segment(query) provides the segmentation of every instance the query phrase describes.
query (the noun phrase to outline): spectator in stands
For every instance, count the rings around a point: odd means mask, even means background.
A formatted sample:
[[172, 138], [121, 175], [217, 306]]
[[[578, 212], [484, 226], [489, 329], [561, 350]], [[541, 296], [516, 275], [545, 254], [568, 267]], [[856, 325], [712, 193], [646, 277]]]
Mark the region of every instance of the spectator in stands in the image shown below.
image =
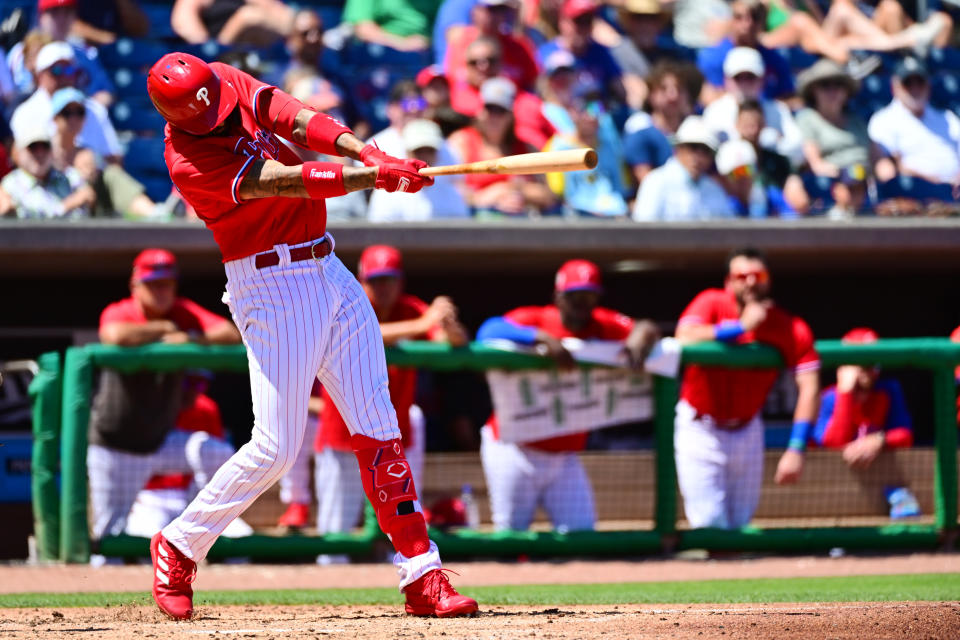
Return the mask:
[[[405, 291], [405, 280], [402, 256], [396, 248], [384, 245], [366, 247], [360, 258], [357, 276], [377, 316], [384, 345], [391, 346], [402, 340], [422, 339], [462, 346], [469, 342], [469, 336], [459, 320], [457, 309], [450, 298], [440, 295], [429, 304]], [[347, 531], [358, 524], [365, 500], [357, 465], [350, 443], [350, 432], [324, 386], [322, 412], [315, 442], [315, 474], [318, 503], [318, 532], [322, 534]], [[396, 410], [398, 426], [415, 485], [421, 482], [425, 447], [424, 433], [416, 433], [410, 417], [422, 416], [422, 412], [413, 412], [418, 374], [415, 369], [390, 365], [388, 369], [388, 381], [391, 401]]]
[[[465, 55], [467, 67], [464, 81], [451, 83], [451, 105], [456, 111], [471, 116], [477, 116], [483, 105], [480, 91], [481, 85], [488, 80], [500, 77], [502, 54], [498, 40], [484, 36], [480, 36], [467, 46]], [[516, 137], [539, 151], [554, 132], [554, 126], [543, 116], [543, 101], [536, 95], [525, 90], [513, 90], [514, 103], [511, 107], [514, 116]]]
[[[105, 536], [120, 534], [138, 492], [153, 474], [159, 472], [193, 473], [197, 486], [204, 486], [213, 474], [233, 453], [233, 447], [226, 442], [201, 432], [191, 434], [174, 429], [183, 394], [183, 372], [154, 372], [122, 373], [105, 367], [91, 410], [87, 462], [91, 502], [91, 537], [95, 542]], [[130, 283], [130, 297], [108, 305], [101, 314], [99, 334], [102, 344], [133, 346], [160, 342], [168, 343], [236, 344], [241, 336], [231, 322], [177, 295], [178, 263], [171, 252], [161, 249], [146, 249], [135, 258]]]
[[[566, 150], [587, 147], [594, 148], [598, 154], [598, 166], [592, 170], [562, 173], [547, 173], [547, 182], [551, 189], [563, 202], [564, 209], [571, 214], [585, 217], [608, 218], [623, 218], [628, 212], [624, 180], [626, 167], [619, 137], [601, 138], [599, 134], [601, 119], [607, 116], [598, 87], [592, 88], [587, 85], [578, 85], [566, 106], [568, 114], [574, 125], [572, 133], [557, 133], [547, 144], [544, 150]], [[617, 130], [611, 125], [614, 135]]]
[[858, 90], [858, 84], [842, 67], [826, 59], [819, 61], [798, 76], [798, 89], [807, 107], [797, 114], [796, 121], [804, 139], [803, 150], [806, 164], [815, 175], [836, 178], [842, 169], [855, 165], [870, 166], [871, 158], [875, 157], [865, 123], [849, 109], [849, 101]]
[[865, 212], [868, 194], [867, 183], [868, 174], [866, 168], [860, 165], [852, 165], [842, 169], [837, 177], [832, 181], [830, 191], [833, 204], [826, 214], [827, 218], [837, 220], [848, 220]]
[[478, 0], [471, 10], [472, 24], [453, 28], [448, 31], [449, 42], [444, 63], [445, 70], [452, 82], [460, 84], [466, 82], [468, 74], [466, 52], [469, 44], [481, 36], [497, 40], [500, 46], [499, 74], [513, 81], [519, 89], [533, 90], [539, 71], [531, 43], [526, 37], [515, 35], [513, 31], [519, 5], [518, 0]]
[[442, 0], [347, 0], [344, 7], [343, 20], [354, 26], [354, 34], [359, 40], [373, 44], [377, 44], [404, 52], [424, 51], [428, 49], [433, 22]]
[[787, 60], [779, 53], [762, 45], [758, 39], [765, 25], [767, 13], [765, 5], [758, 0], [735, 0], [729, 5], [732, 12], [729, 35], [716, 45], [699, 50], [697, 63], [707, 82], [701, 97], [704, 103], [709, 103], [724, 94], [726, 74], [725, 63], [728, 53], [735, 48], [754, 48], [759, 54], [763, 64], [754, 67], [761, 69], [761, 92], [764, 98], [771, 99], [790, 96], [794, 91], [793, 74]]
[[93, 190], [84, 183], [76, 171], [64, 173], [54, 168], [49, 125], [40, 121], [23, 121], [14, 131], [13, 157], [16, 168], [0, 180], [0, 199], [1, 215], [13, 215], [22, 219], [69, 218], [88, 217], [95, 198]]
[[[150, 477], [138, 493], [128, 516], [124, 532], [128, 535], [150, 538], [182, 513], [200, 488], [194, 482], [193, 473], [173, 473], [161, 471]], [[183, 397], [175, 428], [188, 434], [206, 434], [207, 438], [226, 439], [219, 406], [214, 399], [207, 395], [212, 373], [204, 370], [192, 370], [185, 373]], [[245, 522], [239, 518], [230, 523], [224, 533], [228, 537], [240, 537], [252, 534], [254, 530]], [[201, 446], [205, 439], [203, 435], [192, 435], [194, 446]]]
[[345, 122], [353, 122], [353, 118], [348, 116], [349, 108], [347, 94], [338, 78], [322, 67], [322, 59], [324, 50], [322, 21], [318, 13], [309, 9], [303, 9], [295, 13], [293, 26], [286, 40], [286, 46], [291, 59], [283, 74], [282, 83], [284, 90], [314, 109], [327, 113]]
[[893, 101], [871, 117], [868, 127], [869, 138], [878, 145], [882, 156], [875, 166], [875, 174], [880, 181], [890, 180], [898, 173], [918, 177], [934, 183], [956, 184], [960, 179], [960, 118], [952, 112], [935, 108], [929, 104], [930, 92], [929, 74], [925, 65], [915, 58], [907, 57], [897, 64], [892, 82]]
[[686, 117], [692, 114], [703, 82], [702, 74], [690, 64], [665, 61], [655, 64], [646, 80], [649, 90], [645, 110], [632, 114], [625, 124], [623, 143], [626, 159], [639, 185], [650, 171], [663, 165], [673, 154], [669, 138], [675, 135], [680, 125]]
[[741, 217], [760, 218], [772, 217], [795, 218], [798, 214], [785, 199], [782, 190], [773, 184], [766, 184], [759, 175], [757, 168], [757, 155], [752, 145], [744, 140], [731, 140], [720, 145], [715, 159], [715, 163], [722, 185], [728, 194], [731, 205], [736, 215]]
[[[837, 368], [836, 383], [823, 391], [818, 419], [812, 434], [813, 442], [824, 447], [842, 449], [844, 461], [853, 468], [867, 468], [884, 448], [901, 448], [913, 446], [912, 424], [901, 386], [895, 378], [881, 376], [881, 368], [856, 365], [844, 365]], [[866, 327], [850, 330], [842, 338], [843, 344], [871, 344], [879, 340], [876, 332]]]
[[[372, 136], [370, 142], [376, 144], [383, 152], [398, 158], [407, 158], [407, 147], [403, 139], [403, 128], [410, 122], [424, 117], [428, 106], [419, 87], [415, 82], [408, 80], [400, 80], [391, 89], [388, 104], [386, 110], [389, 126]], [[442, 164], [455, 164], [454, 155], [449, 146], [446, 142], [437, 152], [437, 163]]]
[[676, 0], [673, 4], [672, 10], [673, 16], [673, 35], [678, 44], [691, 49], [700, 49], [714, 46], [728, 34], [730, 28], [731, 10], [730, 4], [724, 0]]
[[443, 0], [433, 23], [431, 43], [434, 63], [442, 64], [446, 59], [447, 49], [450, 35], [454, 33], [456, 28], [470, 24], [472, 19], [471, 12], [478, 0]]
[[662, 166], [648, 173], [641, 184], [637, 195], [632, 214], [634, 221], [646, 221], [701, 220], [713, 218], [729, 218], [735, 215], [728, 198], [721, 185], [710, 174], [718, 145], [716, 137], [699, 116], [688, 116], [680, 126], [674, 138], [674, 155]]
[[450, 84], [442, 69], [439, 65], [431, 65], [419, 71], [415, 79], [427, 104], [424, 117], [437, 123], [440, 127], [442, 133], [445, 138], [457, 130], [470, 124], [470, 117], [455, 110], [452, 106], [451, 101]]
[[[381, 197], [375, 193], [371, 194], [367, 213], [369, 220], [377, 222], [410, 221], [421, 221], [439, 218], [459, 218], [470, 217], [469, 209], [460, 191], [462, 187], [462, 178], [458, 176], [438, 176], [432, 188], [415, 193], [392, 193], [387, 197]], [[406, 153], [403, 157], [420, 159], [430, 165], [438, 165], [438, 153], [445, 145], [439, 126], [431, 120], [417, 119], [409, 122], [404, 126], [401, 134]]]
[[[473, 126], [462, 129], [451, 135], [449, 143], [456, 156], [463, 162], [470, 162], [529, 152], [533, 150], [516, 137], [513, 109], [516, 89], [512, 82], [504, 78], [493, 78], [484, 82], [480, 90], [483, 107], [477, 115]], [[556, 203], [553, 195], [543, 180], [536, 176], [518, 176], [483, 174], [466, 175], [467, 202], [478, 215], [503, 215], [514, 216], [551, 209]]]
[[802, 180], [797, 174], [793, 173], [789, 159], [774, 150], [764, 146], [760, 142], [762, 133], [766, 127], [763, 107], [759, 101], [747, 99], [741, 103], [738, 111], [736, 129], [740, 139], [750, 143], [753, 147], [757, 157], [757, 175], [764, 184], [775, 186], [782, 191], [787, 202], [792, 209], [800, 214], [808, 213], [810, 206], [810, 199], [806, 191]]
[[592, 35], [593, 24], [599, 7], [593, 0], [564, 0], [559, 19], [559, 36], [539, 47], [537, 54], [540, 61], [545, 61], [555, 50], [565, 50], [575, 57], [575, 69], [584, 81], [584, 76], [588, 76], [612, 95], [614, 100], [622, 103], [625, 99], [625, 91], [621, 78], [622, 72], [608, 48], [596, 41]]
[[[763, 474], [764, 435], [761, 411], [769, 391], [779, 377], [779, 370], [762, 368], [740, 369], [688, 364], [684, 372], [676, 413], [674, 442], [678, 478], [686, 515], [691, 527], [739, 528], [748, 524], [758, 504]], [[677, 324], [676, 338], [684, 343], [716, 341], [730, 344], [763, 343], [775, 347], [795, 376], [798, 391], [789, 446], [780, 459], [773, 479], [780, 485], [796, 482], [803, 469], [805, 447], [816, 416], [819, 397], [819, 358], [815, 350], [813, 336], [806, 322], [777, 306], [770, 297], [770, 275], [765, 256], [756, 249], [744, 248], [730, 253], [724, 289], [705, 289], [686, 307]]]
[[[594, 529], [596, 519], [593, 488], [577, 455], [587, 444], [588, 431], [518, 443], [502, 439], [503, 423], [511, 419], [500, 406], [481, 431], [481, 457], [488, 490], [494, 527], [498, 530], [525, 530], [530, 527], [538, 507], [543, 506], [555, 529], [563, 532]], [[558, 376], [576, 368], [574, 357], [562, 342], [564, 338], [590, 339], [622, 342], [631, 367], [639, 371], [660, 336], [655, 324], [648, 320], [635, 320], [613, 310], [599, 306], [602, 287], [600, 269], [592, 262], [577, 259], [566, 262], [559, 269], [555, 278], [553, 303], [545, 306], [524, 306], [485, 321], [478, 333], [478, 340], [507, 340], [521, 345], [542, 347], [561, 370]], [[556, 432], [557, 423], [553, 411], [527, 412], [523, 426], [533, 433]], [[567, 385], [568, 378], [558, 384], [563, 390], [558, 392], [557, 402], [570, 401], [569, 394], [576, 394], [576, 401], [582, 401], [578, 372], [576, 384]], [[516, 379], [507, 382], [515, 387]]]
[[[73, 86], [79, 88], [106, 107], [113, 103], [115, 88], [99, 62], [97, 49], [81, 43], [70, 42], [68, 46], [74, 51], [70, 59], [78, 69]], [[67, 42], [75, 25], [77, 16], [77, 0], [38, 0], [38, 30], [54, 41]], [[14, 78], [20, 78], [18, 85], [22, 91], [27, 92], [34, 90], [23, 83], [25, 66], [24, 43], [20, 42], [10, 50], [9, 62]]]
[[729, 139], [737, 139], [736, 123], [740, 104], [747, 99], [758, 100], [763, 107], [766, 126], [760, 137], [761, 144], [775, 149], [796, 164], [802, 161], [802, 136], [788, 106], [783, 102], [763, 97], [763, 80], [765, 73], [764, 62], [758, 50], [748, 47], [737, 47], [729, 50], [723, 64], [726, 92], [704, 108], [703, 117], [708, 126], [719, 136]]
[[171, 26], [176, 33], [188, 43], [200, 44], [212, 39], [224, 45], [243, 45], [267, 47], [288, 36], [293, 28], [295, 11], [281, 0], [175, 0], [171, 13]]
[[648, 90], [646, 79], [657, 62], [674, 59], [677, 51], [660, 48], [658, 39], [669, 23], [669, 13], [664, 10], [659, 0], [626, 0], [618, 13], [619, 23], [624, 32], [618, 43], [611, 48], [611, 54], [623, 73], [622, 80], [626, 93], [626, 102], [631, 109], [638, 110], [642, 108], [647, 99]]
[[[22, 126], [25, 121], [39, 120], [51, 126], [54, 114], [52, 110], [52, 96], [57, 90], [70, 87], [77, 88], [77, 80], [80, 70], [77, 65], [74, 49], [66, 42], [53, 42], [44, 46], [37, 55], [36, 65], [37, 75], [37, 90], [13, 112], [11, 119], [11, 127], [15, 129]], [[101, 103], [91, 98], [85, 98], [84, 103], [86, 114], [81, 134], [84, 144], [107, 162], [122, 162], [122, 150], [106, 110]]]
[[36, 71], [36, 59], [39, 52], [45, 45], [53, 41], [53, 37], [38, 29], [33, 29], [25, 35], [23, 39], [12, 48], [8, 55], [7, 63], [15, 85], [16, 99], [12, 102], [15, 104], [33, 93], [36, 89], [35, 75]]
[[52, 95], [51, 106], [54, 116], [54, 132], [52, 140], [54, 167], [61, 171], [75, 170], [84, 181], [93, 188], [96, 196], [92, 209], [93, 217], [110, 217], [118, 214], [132, 218], [153, 218], [169, 213], [152, 201], [145, 193], [145, 187], [131, 176], [118, 164], [104, 164], [93, 151], [84, 145], [82, 131], [86, 116], [86, 98], [76, 89], [68, 87], [57, 91]]
[[922, 57], [929, 47], [949, 47], [953, 28], [953, 20], [943, 7], [944, 3], [938, 0], [930, 0], [925, 4], [927, 16], [920, 16], [920, 5], [917, 1], [881, 0], [864, 0], [865, 4], [874, 6], [872, 21], [887, 34], [894, 35], [906, 32], [915, 35], [919, 41], [920, 47], [917, 53]]
[[96, 2], [80, 2], [77, 6], [77, 17], [70, 34], [94, 46], [111, 44], [119, 37], [142, 38], [148, 35], [150, 28], [149, 19], [136, 0], [109, 0]]

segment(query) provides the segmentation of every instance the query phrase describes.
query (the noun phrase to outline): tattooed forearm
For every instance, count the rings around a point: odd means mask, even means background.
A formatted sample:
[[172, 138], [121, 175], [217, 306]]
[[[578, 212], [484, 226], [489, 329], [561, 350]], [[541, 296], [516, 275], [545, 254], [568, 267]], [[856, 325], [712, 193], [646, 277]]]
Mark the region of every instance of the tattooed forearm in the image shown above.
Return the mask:
[[366, 144], [360, 140], [353, 134], [348, 132], [344, 132], [337, 137], [335, 144], [338, 153], [342, 155], [356, 160], [360, 160], [360, 153]]
[[309, 197], [303, 183], [301, 165], [287, 166], [273, 160], [255, 160], [243, 178], [239, 186], [239, 195], [243, 199], [270, 197], [296, 197], [304, 198]]
[[374, 188], [377, 175], [377, 167], [345, 167], [343, 170], [343, 180], [345, 188], [348, 193], [359, 190]]
[[[239, 185], [239, 194], [242, 199], [273, 197], [289, 197], [310, 198], [303, 184], [302, 165], [287, 166], [273, 160], [258, 160], [254, 161]], [[350, 192], [374, 187], [377, 174], [377, 167], [343, 167], [343, 181], [346, 192]]]

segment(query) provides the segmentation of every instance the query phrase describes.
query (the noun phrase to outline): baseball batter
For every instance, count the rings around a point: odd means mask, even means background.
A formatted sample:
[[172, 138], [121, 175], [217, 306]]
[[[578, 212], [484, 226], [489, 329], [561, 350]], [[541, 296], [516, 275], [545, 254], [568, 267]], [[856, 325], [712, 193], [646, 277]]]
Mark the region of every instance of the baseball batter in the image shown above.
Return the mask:
[[[593, 529], [596, 520], [592, 487], [577, 454], [585, 447], [588, 433], [584, 432], [520, 444], [500, 441], [497, 418], [495, 414], [482, 429], [481, 458], [490, 498], [493, 523], [497, 529], [525, 530], [531, 525], [537, 506], [543, 506], [556, 529], [566, 531]], [[478, 340], [504, 339], [527, 345], [543, 344], [560, 368], [573, 368], [576, 362], [559, 340], [568, 337], [624, 341], [631, 365], [639, 370], [660, 335], [652, 322], [634, 320], [618, 312], [598, 306], [602, 286], [600, 271], [596, 265], [586, 260], [572, 260], [562, 265], [556, 275], [554, 305], [522, 307], [486, 321], [478, 333]]]
[[[174, 184], [212, 232], [223, 256], [227, 278], [225, 297], [247, 350], [255, 422], [250, 441], [222, 466], [183, 513], [150, 541], [154, 566], [153, 597], [162, 611], [177, 619], [190, 618], [196, 562], [204, 558], [222, 530], [292, 466], [303, 442], [312, 382], [318, 377], [347, 423], [366, 494], [376, 510], [379, 525], [392, 541], [407, 614], [455, 616], [475, 613], [477, 602], [457, 593], [442, 570], [437, 546], [430, 540], [401, 442], [396, 414], [390, 402], [382, 337], [376, 318], [360, 284], [333, 254], [334, 240], [327, 232], [324, 200], [367, 188], [414, 192], [433, 182], [417, 173], [423, 162], [395, 159], [357, 139], [344, 124], [308, 108], [285, 93], [225, 64], [209, 63], [183, 52], [160, 57], [148, 73], [147, 86], [152, 102], [167, 121], [165, 159]], [[365, 163], [363, 168], [320, 162], [301, 162], [286, 142], [329, 155], [345, 155]]]
[[[674, 438], [677, 474], [687, 520], [692, 527], [738, 528], [749, 523], [758, 503], [762, 481], [764, 437], [760, 412], [768, 393], [780, 374], [776, 369], [738, 369], [690, 365], [684, 372], [676, 413]], [[779, 484], [796, 482], [802, 472], [805, 448], [816, 416], [819, 398], [819, 358], [814, 348], [812, 331], [804, 321], [775, 305], [770, 297], [770, 276], [764, 255], [754, 248], [735, 250], [729, 257], [724, 289], [711, 288], [700, 293], [681, 314], [675, 336], [686, 343], [714, 340], [735, 344], [761, 342], [778, 348], [787, 366], [794, 372], [798, 394], [789, 446], [779, 461], [774, 480]]]

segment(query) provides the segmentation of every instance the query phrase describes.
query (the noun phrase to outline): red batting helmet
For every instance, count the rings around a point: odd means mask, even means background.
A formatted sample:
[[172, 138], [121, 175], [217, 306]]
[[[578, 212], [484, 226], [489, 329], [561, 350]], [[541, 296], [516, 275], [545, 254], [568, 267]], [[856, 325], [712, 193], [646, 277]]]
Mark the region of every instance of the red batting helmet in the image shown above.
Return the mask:
[[223, 81], [206, 62], [190, 54], [176, 52], [162, 56], [149, 71], [147, 82], [148, 93], [157, 110], [171, 125], [194, 135], [206, 135], [225, 120], [237, 104], [238, 98], [237, 91], [229, 81]]

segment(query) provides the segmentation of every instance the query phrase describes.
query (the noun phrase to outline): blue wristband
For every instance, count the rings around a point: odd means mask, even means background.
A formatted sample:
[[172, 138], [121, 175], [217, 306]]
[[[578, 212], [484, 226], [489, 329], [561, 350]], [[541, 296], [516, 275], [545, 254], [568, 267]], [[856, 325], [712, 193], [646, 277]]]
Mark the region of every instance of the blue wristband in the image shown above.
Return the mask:
[[787, 448], [801, 453], [805, 451], [810, 432], [813, 426], [812, 421], [796, 421], [793, 424]]
[[722, 342], [730, 342], [738, 338], [746, 332], [740, 320], [734, 321], [723, 321], [715, 326], [715, 339]]

